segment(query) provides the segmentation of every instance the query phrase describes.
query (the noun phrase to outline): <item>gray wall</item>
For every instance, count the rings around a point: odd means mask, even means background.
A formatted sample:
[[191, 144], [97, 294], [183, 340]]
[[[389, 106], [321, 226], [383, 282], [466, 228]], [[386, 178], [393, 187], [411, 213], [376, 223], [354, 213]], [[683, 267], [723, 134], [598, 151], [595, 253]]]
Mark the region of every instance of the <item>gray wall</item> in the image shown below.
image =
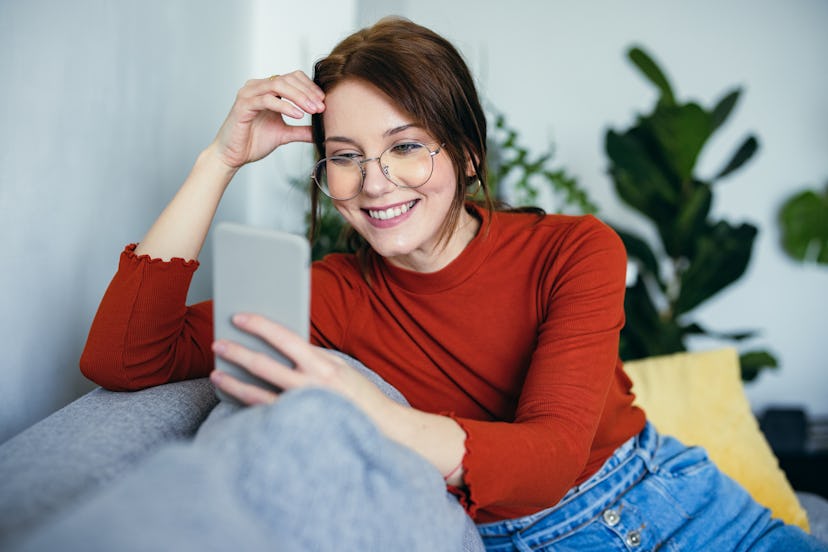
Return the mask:
[[[0, 272], [0, 342], [3, 352], [0, 392], [0, 442], [93, 387], [79, 374], [78, 361], [95, 309], [116, 268], [118, 256], [125, 244], [139, 241], [186, 176], [197, 154], [211, 141], [245, 79], [308, 66], [353, 26], [353, 2], [335, 2], [341, 18], [313, 28], [285, 23], [303, 20], [293, 3], [250, 0], [227, 2], [191, 0], [126, 2], [83, 0], [3, 0], [0, 4], [0, 242], [3, 262]], [[249, 220], [274, 226], [301, 223], [301, 197], [292, 209], [279, 202], [269, 211], [262, 203], [286, 188], [284, 175], [276, 172], [278, 158], [242, 171], [225, 196], [218, 219]], [[208, 241], [189, 297], [195, 301], [210, 295], [210, 245]]]

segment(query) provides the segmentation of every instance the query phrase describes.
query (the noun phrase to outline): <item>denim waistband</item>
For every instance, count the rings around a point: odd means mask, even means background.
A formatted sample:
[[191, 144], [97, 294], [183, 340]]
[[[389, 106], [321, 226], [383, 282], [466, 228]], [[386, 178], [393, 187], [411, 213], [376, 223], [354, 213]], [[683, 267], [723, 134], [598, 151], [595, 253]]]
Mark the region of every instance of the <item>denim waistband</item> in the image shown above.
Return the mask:
[[[520, 518], [478, 525], [478, 529], [488, 546], [496, 546], [501, 540], [504, 544], [513, 542], [513, 535], [525, 535], [532, 534], [532, 539], [552, 540], [568, 533], [593, 519], [611, 505], [631, 487], [644, 477], [658, 444], [659, 434], [648, 421], [643, 430], [617, 448], [597, 472], [587, 480], [569, 490], [566, 494], [555, 506]], [[533, 534], [533, 526], [542, 519], [549, 520], [552, 515], [556, 523], [545, 523], [541, 533]]]

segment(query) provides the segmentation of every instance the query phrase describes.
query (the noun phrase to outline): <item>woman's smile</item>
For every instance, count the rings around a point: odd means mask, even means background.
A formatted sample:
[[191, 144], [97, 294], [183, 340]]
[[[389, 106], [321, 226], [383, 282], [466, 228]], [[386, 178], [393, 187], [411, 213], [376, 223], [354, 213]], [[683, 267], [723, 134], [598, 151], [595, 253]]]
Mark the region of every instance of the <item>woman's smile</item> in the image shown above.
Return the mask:
[[413, 200], [402, 203], [384, 207], [362, 208], [369, 218], [372, 225], [379, 228], [386, 228], [400, 223], [408, 219], [408, 213], [415, 208], [419, 200]]

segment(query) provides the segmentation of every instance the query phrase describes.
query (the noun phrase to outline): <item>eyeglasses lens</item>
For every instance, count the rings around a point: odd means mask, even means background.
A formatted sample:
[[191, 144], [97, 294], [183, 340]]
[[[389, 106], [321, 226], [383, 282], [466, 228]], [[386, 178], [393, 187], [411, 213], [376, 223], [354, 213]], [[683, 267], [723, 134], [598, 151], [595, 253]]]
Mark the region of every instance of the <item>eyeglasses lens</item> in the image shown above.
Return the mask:
[[[384, 176], [398, 187], [416, 188], [426, 183], [431, 176], [433, 168], [433, 154], [425, 145], [417, 143], [404, 143], [393, 146], [382, 153], [378, 160]], [[360, 193], [363, 183], [363, 162], [356, 158], [341, 156], [335, 156], [321, 159], [315, 167], [312, 177], [323, 193], [334, 199], [343, 200], [352, 198]]]

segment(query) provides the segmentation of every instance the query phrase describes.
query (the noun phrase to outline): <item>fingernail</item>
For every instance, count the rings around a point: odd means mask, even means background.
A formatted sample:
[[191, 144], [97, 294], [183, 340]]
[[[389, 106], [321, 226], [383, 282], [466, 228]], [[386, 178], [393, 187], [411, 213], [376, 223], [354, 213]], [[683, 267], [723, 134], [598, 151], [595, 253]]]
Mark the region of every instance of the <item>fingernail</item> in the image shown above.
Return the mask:
[[224, 342], [218, 341], [213, 343], [213, 351], [218, 354], [222, 354], [226, 352], [227, 348], [226, 344]]
[[248, 316], [244, 314], [237, 314], [233, 316], [233, 321], [236, 325], [240, 325], [245, 324], [248, 320]]

